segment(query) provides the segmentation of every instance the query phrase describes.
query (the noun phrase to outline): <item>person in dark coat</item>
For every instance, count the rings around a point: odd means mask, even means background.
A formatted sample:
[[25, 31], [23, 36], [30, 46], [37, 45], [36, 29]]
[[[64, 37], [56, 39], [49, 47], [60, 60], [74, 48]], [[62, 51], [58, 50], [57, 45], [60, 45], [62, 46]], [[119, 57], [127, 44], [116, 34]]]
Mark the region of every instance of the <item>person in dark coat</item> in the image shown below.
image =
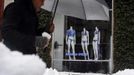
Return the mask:
[[37, 12], [39, 12], [42, 5], [43, 5], [44, 1], [45, 0], [15, 0], [15, 1], [7, 6], [4, 11], [3, 25], [2, 28], [2, 35], [4, 40], [4, 44], [9, 48], [12, 50], [17, 50], [25, 54], [34, 54], [36, 53], [35, 42], [35, 37], [37, 33], [37, 29], [39, 22], [38, 24]]

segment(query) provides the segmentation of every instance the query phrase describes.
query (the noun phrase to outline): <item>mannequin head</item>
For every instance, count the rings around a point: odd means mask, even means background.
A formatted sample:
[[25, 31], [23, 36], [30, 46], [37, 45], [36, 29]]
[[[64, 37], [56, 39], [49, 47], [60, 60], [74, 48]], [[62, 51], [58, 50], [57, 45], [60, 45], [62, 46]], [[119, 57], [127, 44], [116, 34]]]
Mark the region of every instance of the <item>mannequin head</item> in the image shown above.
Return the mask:
[[99, 31], [97, 27], [95, 27], [95, 31]]
[[86, 28], [83, 28], [84, 33], [86, 30]]
[[74, 29], [72, 28], [74, 27], [70, 26], [70, 30]]

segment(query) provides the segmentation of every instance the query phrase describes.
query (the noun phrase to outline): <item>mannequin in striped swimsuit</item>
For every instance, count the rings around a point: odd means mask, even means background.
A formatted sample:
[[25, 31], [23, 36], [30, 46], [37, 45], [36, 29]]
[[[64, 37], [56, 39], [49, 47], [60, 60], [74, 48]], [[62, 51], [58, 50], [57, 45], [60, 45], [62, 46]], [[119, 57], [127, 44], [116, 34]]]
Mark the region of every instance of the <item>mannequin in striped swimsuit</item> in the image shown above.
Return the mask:
[[86, 60], [89, 59], [87, 60], [91, 59], [89, 57], [88, 44], [89, 46], [89, 33], [84, 27], [82, 32], [81, 33], [81, 37], [82, 35], [81, 39], [81, 43], [83, 51], [84, 59]]

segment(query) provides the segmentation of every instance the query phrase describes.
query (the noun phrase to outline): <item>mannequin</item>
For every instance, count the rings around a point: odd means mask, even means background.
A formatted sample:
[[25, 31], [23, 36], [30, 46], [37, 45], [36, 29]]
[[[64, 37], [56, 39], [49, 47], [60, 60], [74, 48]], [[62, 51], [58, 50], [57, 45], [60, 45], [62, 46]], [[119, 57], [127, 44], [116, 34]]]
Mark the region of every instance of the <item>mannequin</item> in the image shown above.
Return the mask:
[[82, 35], [81, 39], [81, 43], [83, 51], [84, 57], [85, 60], [89, 59], [87, 60], [91, 59], [89, 57], [88, 47], [89, 43], [89, 33], [84, 27], [82, 32], [81, 33], [81, 37]]
[[98, 28], [96, 26], [95, 28], [94, 35], [92, 45], [93, 45], [94, 57], [95, 60], [98, 60], [99, 56], [99, 52], [98, 54], [99, 50], [100, 42], [100, 32]]
[[[74, 29], [73, 30], [72, 26], [69, 27], [71, 28], [67, 30], [66, 35], [66, 43], [68, 47], [69, 60], [70, 58], [71, 60], [71, 55], [73, 55], [73, 59], [75, 60], [76, 59], [75, 56], [75, 49], [76, 37], [76, 33]], [[71, 51], [71, 47], [72, 49], [72, 54]]]

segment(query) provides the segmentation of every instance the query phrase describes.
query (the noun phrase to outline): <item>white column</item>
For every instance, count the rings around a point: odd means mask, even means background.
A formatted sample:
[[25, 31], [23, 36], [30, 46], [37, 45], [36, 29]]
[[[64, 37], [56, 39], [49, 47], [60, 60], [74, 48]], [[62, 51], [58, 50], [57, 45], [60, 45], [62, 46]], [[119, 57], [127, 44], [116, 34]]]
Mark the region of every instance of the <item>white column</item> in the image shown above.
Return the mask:
[[[52, 56], [52, 67], [58, 69], [56, 70], [61, 71], [63, 67], [62, 61], [63, 63], [62, 59], [63, 61], [63, 56], [64, 52], [63, 54], [64, 50], [63, 48], [64, 42], [64, 15], [58, 14], [56, 14], [55, 17], [54, 21], [55, 29], [53, 34], [52, 47], [53, 47], [52, 50], [51, 54]], [[60, 46], [56, 49], [54, 49], [54, 43], [56, 41], [60, 44], [63, 46]]]

